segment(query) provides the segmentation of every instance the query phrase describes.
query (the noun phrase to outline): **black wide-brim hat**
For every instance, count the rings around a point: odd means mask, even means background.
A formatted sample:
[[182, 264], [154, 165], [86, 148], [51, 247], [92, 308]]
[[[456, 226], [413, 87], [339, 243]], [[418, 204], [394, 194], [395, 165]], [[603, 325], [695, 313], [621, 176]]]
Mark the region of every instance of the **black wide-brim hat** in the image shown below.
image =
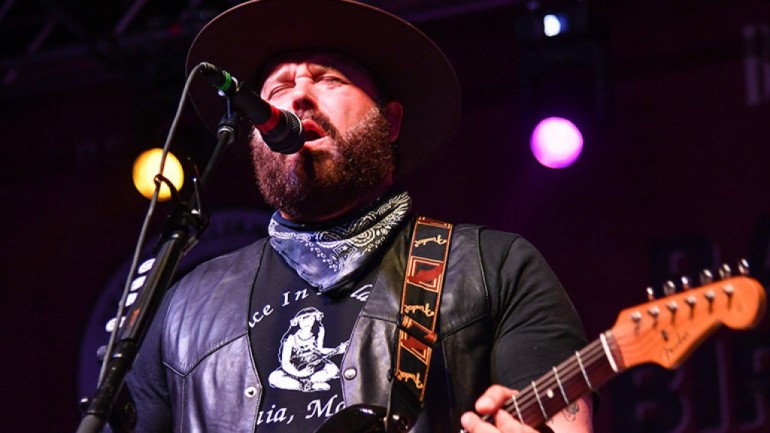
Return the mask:
[[[259, 86], [258, 80], [267, 61], [281, 53], [303, 50], [319, 50], [340, 52], [356, 60], [372, 73], [391, 99], [401, 102], [404, 108], [404, 117], [397, 145], [399, 164], [396, 173], [397, 179], [412, 171], [450, 139], [459, 120], [461, 101], [459, 85], [453, 68], [441, 50], [420, 30], [398, 17], [369, 5], [345, 0], [255, 0], [238, 5], [222, 13], [206, 25], [195, 38], [188, 54], [186, 69], [188, 73], [200, 62], [211, 63], [229, 72], [238, 79]], [[191, 89], [192, 101], [205, 124], [214, 132], [226, 110], [226, 101], [202, 78], [195, 81]]]

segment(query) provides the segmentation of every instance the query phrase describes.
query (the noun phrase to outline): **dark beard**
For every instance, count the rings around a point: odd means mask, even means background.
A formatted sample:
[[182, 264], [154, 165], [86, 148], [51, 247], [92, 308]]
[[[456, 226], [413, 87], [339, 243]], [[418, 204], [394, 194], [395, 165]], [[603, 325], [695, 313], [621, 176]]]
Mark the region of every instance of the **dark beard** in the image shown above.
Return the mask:
[[283, 155], [270, 150], [256, 133], [252, 139], [252, 158], [259, 187], [266, 203], [282, 211], [295, 221], [302, 221], [333, 214], [348, 206], [380, 184], [384, 178], [394, 170], [394, 151], [389, 139], [390, 125], [379, 109], [372, 109], [360, 123], [353, 127], [345, 137], [341, 137], [325, 116], [317, 113], [309, 115], [327, 134], [334, 143], [331, 150], [313, 151], [304, 148], [291, 160], [292, 155]]

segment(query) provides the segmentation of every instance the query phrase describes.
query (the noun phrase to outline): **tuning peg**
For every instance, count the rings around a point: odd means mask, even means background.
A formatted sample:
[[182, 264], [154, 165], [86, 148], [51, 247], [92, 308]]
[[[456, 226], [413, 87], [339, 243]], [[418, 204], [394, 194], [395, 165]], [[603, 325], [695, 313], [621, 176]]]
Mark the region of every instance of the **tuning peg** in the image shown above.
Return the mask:
[[726, 279], [731, 277], [732, 275], [732, 271], [729, 265], [728, 264], [724, 264], [719, 268], [719, 273], [720, 279]]
[[712, 283], [713, 281], [713, 276], [712, 272], [708, 269], [703, 269], [705, 270], [702, 270], [699, 276], [699, 280], [701, 285], [707, 285]]
[[683, 276], [680, 280], [681, 284], [683, 290], [689, 290], [692, 288], [690, 282], [689, 278], [687, 276]]
[[648, 314], [656, 321], [660, 314], [660, 310], [659, 307], [655, 306], [653, 306], [648, 309]]
[[748, 261], [745, 259], [741, 259], [738, 264], [738, 271], [741, 275], [746, 276], [750, 275], [750, 267]]
[[664, 283], [663, 287], [663, 291], [665, 296], [669, 296], [675, 293], [676, 289], [676, 285], [673, 281], [669, 280]]
[[[669, 310], [672, 315], [672, 316], [675, 315], [679, 308], [679, 306], [677, 302], [676, 301], [672, 301], [667, 304], [668, 311]], [[672, 318], [673, 321], [673, 317]]]
[[648, 301], [653, 301], [655, 300], [654, 289], [651, 287], [647, 287], [646, 290]]

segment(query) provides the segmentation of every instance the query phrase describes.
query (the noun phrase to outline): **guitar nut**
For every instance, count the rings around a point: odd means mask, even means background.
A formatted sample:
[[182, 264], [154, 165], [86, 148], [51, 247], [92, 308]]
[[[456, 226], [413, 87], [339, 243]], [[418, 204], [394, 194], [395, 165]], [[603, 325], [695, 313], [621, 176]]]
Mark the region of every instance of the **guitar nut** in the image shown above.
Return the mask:
[[357, 375], [357, 371], [356, 369], [351, 367], [352, 368], [347, 368], [343, 373], [343, 377], [348, 380], [350, 380], [354, 379]]

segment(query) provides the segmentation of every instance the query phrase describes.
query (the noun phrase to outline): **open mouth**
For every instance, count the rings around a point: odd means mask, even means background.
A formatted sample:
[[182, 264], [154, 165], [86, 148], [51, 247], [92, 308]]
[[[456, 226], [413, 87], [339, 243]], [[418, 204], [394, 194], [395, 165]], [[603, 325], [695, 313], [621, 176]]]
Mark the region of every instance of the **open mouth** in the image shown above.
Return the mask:
[[314, 130], [304, 130], [304, 138], [305, 142], [313, 141], [319, 139], [323, 137], [320, 133]]
[[324, 137], [328, 134], [315, 122], [311, 120], [306, 120], [302, 122], [303, 126], [304, 135], [305, 142], [310, 142]]

